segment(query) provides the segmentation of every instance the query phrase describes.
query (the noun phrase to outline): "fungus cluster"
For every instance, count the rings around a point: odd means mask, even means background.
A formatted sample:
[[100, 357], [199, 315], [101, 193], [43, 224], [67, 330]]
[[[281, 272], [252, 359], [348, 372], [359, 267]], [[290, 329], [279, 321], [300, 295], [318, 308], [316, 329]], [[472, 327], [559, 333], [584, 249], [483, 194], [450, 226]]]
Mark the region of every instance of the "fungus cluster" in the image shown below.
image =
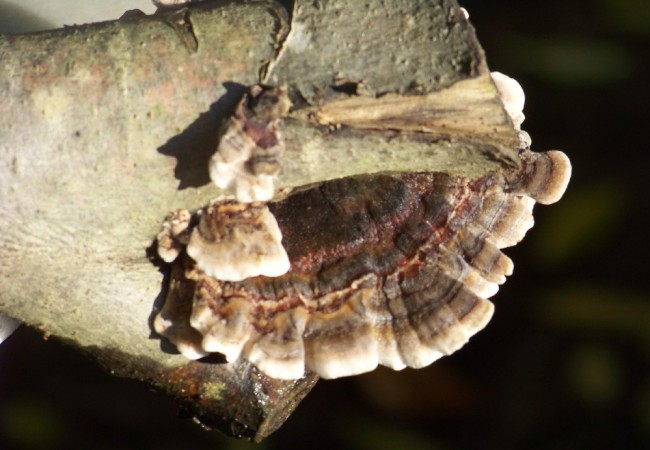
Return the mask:
[[[214, 182], [234, 195], [232, 199], [219, 201], [193, 213], [182, 210], [170, 213], [158, 238], [160, 257], [172, 263], [171, 283], [165, 304], [153, 322], [156, 331], [169, 339], [187, 358], [196, 359], [211, 353], [222, 353], [230, 363], [244, 357], [272, 378], [298, 379], [308, 370], [328, 379], [368, 372], [381, 364], [395, 369], [423, 367], [460, 348], [491, 319], [493, 304], [488, 300], [513, 271], [513, 263], [500, 249], [515, 245], [533, 225], [532, 209], [535, 203], [551, 204], [562, 196], [571, 174], [569, 159], [559, 151], [536, 153], [529, 151], [530, 139], [521, 131], [520, 166], [472, 179], [440, 172], [393, 175], [367, 175], [330, 181], [266, 204], [273, 196], [273, 177], [278, 173], [283, 150], [277, 124], [291, 106], [283, 89], [253, 87], [228, 123], [210, 168]], [[518, 131], [523, 120], [523, 92], [515, 81], [499, 74], [492, 74], [507, 111]]]
[[162, 259], [169, 263], [175, 260], [182, 249], [186, 248], [187, 255], [196, 261], [198, 267], [205, 275], [226, 281], [240, 281], [246, 278], [258, 276], [274, 277], [286, 273], [289, 268], [289, 259], [281, 242], [282, 236], [277, 223], [265, 203], [274, 196], [274, 180], [280, 169], [284, 146], [278, 130], [278, 122], [288, 111], [291, 105], [284, 88], [270, 88], [257, 85], [251, 88], [238, 104], [234, 114], [226, 123], [216, 152], [210, 160], [210, 176], [215, 185], [229, 193], [233, 197], [216, 201], [196, 213], [195, 226], [191, 226], [191, 214], [186, 210], [172, 211], [165, 221], [158, 237], [158, 251]]

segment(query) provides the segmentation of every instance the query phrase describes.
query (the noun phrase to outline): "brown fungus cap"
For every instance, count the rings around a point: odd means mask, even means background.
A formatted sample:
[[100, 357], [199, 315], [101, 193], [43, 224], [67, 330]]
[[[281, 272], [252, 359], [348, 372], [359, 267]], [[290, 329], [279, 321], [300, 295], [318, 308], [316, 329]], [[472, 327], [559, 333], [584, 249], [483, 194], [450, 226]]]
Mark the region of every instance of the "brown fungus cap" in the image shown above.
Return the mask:
[[535, 153], [521, 150], [522, 167], [502, 174], [493, 173], [473, 180], [440, 173], [365, 176], [331, 181], [271, 204], [269, 215], [275, 215], [291, 265], [289, 272], [277, 277], [257, 276], [236, 281], [222, 281], [206, 272], [205, 264], [222, 258], [188, 249], [193, 245], [209, 248], [229, 233], [232, 223], [216, 225], [216, 208], [242, 208], [233, 204], [208, 207], [194, 227], [187, 252], [191, 257], [176, 258], [172, 274], [173, 287], [156, 321], [170, 326], [155, 329], [172, 341], [189, 358], [209, 352], [223, 353], [229, 362], [243, 356], [272, 378], [299, 379], [309, 369], [328, 379], [371, 371], [379, 364], [396, 369], [427, 366], [440, 357], [456, 351], [487, 324], [493, 314], [493, 304], [488, 300], [513, 270], [512, 261], [499, 249], [516, 244], [533, 224], [532, 209], [536, 201], [548, 203], [559, 199], [566, 188], [571, 170], [567, 157], [560, 152]]

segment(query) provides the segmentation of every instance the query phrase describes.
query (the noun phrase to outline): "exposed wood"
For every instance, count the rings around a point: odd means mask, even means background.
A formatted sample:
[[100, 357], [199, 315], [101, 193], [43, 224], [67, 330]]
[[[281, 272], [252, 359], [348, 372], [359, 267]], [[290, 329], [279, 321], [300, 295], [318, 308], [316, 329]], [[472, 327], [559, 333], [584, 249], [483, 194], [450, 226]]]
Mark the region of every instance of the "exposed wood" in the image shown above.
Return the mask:
[[[427, 2], [397, 1], [392, 2], [302, 1], [290, 12], [274, 2], [217, 2], [152, 17], [130, 16], [121, 20], [29, 35], [0, 37], [0, 228], [0, 311], [87, 351], [117, 374], [144, 380], [184, 401], [188, 408], [229, 432], [260, 440], [279, 426], [316, 381], [312, 376], [291, 383], [268, 379], [245, 363], [232, 365], [191, 363], [170, 351], [152, 331], [149, 322], [164, 295], [166, 267], [152, 257], [151, 245], [165, 215], [171, 208], [197, 208], [220, 193], [209, 184], [207, 162], [216, 147], [220, 125], [247, 86], [260, 81], [288, 85], [297, 109], [284, 126], [288, 152], [278, 186], [293, 187], [356, 173], [444, 169], [474, 175], [516, 162], [509, 150], [516, 137], [487, 74], [485, 59], [472, 29], [453, 0], [431, 0]], [[475, 87], [481, 98], [470, 96], [483, 106], [478, 117], [465, 114], [476, 109], [458, 106], [462, 132], [443, 133], [435, 120], [411, 131], [405, 124], [429, 108], [426, 94], [459, 88], [461, 79]], [[399, 122], [382, 127], [340, 115], [356, 100], [365, 111], [369, 102], [403, 101], [410, 98]], [[340, 91], [347, 82], [366, 85], [364, 96], [347, 99]], [[470, 130], [485, 118], [495, 120], [493, 130]], [[395, 130], [409, 131], [395, 139]]]

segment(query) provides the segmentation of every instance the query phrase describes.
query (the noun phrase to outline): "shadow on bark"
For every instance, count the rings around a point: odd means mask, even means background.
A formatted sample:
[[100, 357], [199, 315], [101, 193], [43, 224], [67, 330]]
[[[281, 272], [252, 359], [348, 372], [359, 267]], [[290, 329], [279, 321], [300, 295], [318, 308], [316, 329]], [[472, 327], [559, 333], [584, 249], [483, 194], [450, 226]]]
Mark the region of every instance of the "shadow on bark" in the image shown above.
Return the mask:
[[231, 115], [235, 106], [246, 91], [246, 87], [240, 84], [232, 82], [226, 82], [222, 85], [226, 88], [226, 93], [210, 107], [208, 111], [202, 114], [186, 129], [163, 145], [158, 150], [161, 154], [176, 158], [177, 162], [174, 172], [175, 178], [179, 180], [178, 189], [197, 188], [210, 183], [208, 168], [209, 159], [214, 153], [218, 144], [219, 132], [224, 118]]

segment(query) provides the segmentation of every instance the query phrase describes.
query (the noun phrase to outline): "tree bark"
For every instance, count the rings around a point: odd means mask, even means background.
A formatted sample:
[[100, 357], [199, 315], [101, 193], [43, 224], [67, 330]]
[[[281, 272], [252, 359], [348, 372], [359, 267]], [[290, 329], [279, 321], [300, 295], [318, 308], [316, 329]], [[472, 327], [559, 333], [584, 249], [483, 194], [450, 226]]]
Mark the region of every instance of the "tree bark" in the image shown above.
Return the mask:
[[167, 212], [175, 208], [198, 208], [220, 193], [209, 183], [207, 162], [216, 149], [219, 128], [249, 84], [263, 83], [288, 86], [295, 108], [282, 127], [287, 149], [278, 187], [295, 187], [360, 173], [440, 170], [473, 176], [516, 163], [517, 135], [499, 100], [474, 32], [454, 0], [406, 1], [387, 2], [297, 1], [291, 12], [274, 2], [218, 2], [147, 17], [132, 14], [120, 20], [29, 35], [0, 37], [0, 197], [0, 311], [91, 354], [116, 375], [141, 379], [176, 397], [193, 414], [231, 434], [260, 440], [279, 427], [316, 381], [315, 375], [292, 382], [269, 379], [246, 363], [216, 364], [189, 362], [171, 350], [152, 332], [151, 320], [164, 298], [167, 269], [152, 253], [154, 239]]

